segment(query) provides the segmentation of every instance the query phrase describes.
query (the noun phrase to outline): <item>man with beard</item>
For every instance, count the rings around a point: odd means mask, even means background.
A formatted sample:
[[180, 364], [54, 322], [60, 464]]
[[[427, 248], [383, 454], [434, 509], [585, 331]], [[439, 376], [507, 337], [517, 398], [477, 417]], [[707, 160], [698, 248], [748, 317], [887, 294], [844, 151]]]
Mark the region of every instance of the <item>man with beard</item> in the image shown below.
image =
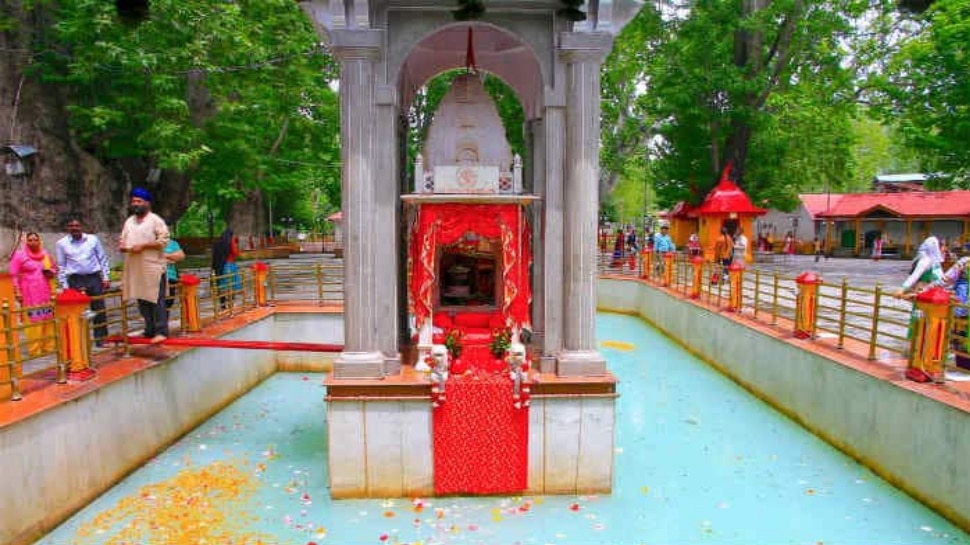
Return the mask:
[[132, 215], [125, 221], [120, 238], [119, 249], [125, 255], [122, 282], [123, 297], [126, 301], [137, 300], [139, 311], [145, 322], [144, 336], [151, 339], [152, 344], [162, 343], [168, 336], [168, 314], [165, 301], [167, 291], [166, 270], [167, 262], [163, 251], [168, 243], [170, 237], [168, 229], [163, 219], [151, 211], [151, 195], [145, 188], [132, 189], [130, 203]]

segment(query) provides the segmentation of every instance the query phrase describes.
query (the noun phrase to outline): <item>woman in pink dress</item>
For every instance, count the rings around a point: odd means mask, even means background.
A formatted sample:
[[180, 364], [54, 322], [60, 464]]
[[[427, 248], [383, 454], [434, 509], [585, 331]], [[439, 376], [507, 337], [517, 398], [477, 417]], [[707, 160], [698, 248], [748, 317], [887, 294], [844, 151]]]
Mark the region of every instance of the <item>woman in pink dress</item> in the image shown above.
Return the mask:
[[31, 232], [27, 234], [25, 244], [13, 254], [8, 268], [14, 284], [14, 294], [22, 309], [26, 309], [27, 318], [32, 325], [27, 325], [24, 331], [28, 341], [28, 352], [31, 357], [54, 351], [55, 346], [53, 320], [53, 308], [51, 304], [51, 279], [56, 277], [56, 266], [53, 259], [43, 248], [38, 233]]

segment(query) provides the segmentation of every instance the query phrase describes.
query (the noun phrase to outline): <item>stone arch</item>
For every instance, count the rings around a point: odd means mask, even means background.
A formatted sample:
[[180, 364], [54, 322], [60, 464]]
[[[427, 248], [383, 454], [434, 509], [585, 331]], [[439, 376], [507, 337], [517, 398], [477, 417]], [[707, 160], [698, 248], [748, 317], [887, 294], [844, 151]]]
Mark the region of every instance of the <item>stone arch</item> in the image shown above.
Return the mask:
[[464, 22], [449, 24], [426, 34], [416, 41], [404, 57], [396, 74], [401, 107], [406, 110], [411, 104], [418, 89], [428, 81], [444, 71], [465, 66], [469, 27], [473, 32], [477, 69], [496, 75], [512, 88], [524, 110], [526, 119], [533, 119], [539, 116], [544, 86], [542, 67], [533, 47], [525, 40], [513, 32], [495, 24], [476, 21], [472, 23]]

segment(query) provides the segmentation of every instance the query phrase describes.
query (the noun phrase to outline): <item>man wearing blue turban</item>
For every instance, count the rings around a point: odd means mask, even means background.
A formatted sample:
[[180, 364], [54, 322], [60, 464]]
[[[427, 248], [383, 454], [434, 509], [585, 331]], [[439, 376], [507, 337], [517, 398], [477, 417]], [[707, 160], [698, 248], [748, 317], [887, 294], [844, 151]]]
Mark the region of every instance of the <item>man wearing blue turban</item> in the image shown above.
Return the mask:
[[167, 291], [166, 259], [163, 251], [170, 239], [169, 231], [163, 219], [151, 211], [151, 194], [146, 189], [138, 187], [132, 190], [130, 201], [131, 214], [124, 223], [118, 248], [125, 256], [122, 280], [122, 292], [125, 300], [136, 300], [141, 315], [145, 323], [144, 336], [150, 338], [154, 344], [163, 342], [169, 335], [167, 309], [165, 303]]

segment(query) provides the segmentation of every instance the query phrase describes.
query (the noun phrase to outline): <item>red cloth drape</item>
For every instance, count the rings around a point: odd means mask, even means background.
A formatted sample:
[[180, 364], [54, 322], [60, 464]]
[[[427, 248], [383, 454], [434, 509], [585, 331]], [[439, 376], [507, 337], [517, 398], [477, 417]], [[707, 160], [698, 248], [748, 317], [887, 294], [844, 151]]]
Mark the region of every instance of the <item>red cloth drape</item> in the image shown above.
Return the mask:
[[434, 485], [436, 495], [461, 494], [509, 494], [525, 491], [528, 485], [528, 430], [529, 408], [517, 409], [513, 407], [513, 385], [506, 373], [474, 373], [450, 378], [447, 383], [445, 401], [433, 413]]
[[531, 267], [531, 239], [528, 225], [523, 211], [518, 204], [450, 204], [424, 204], [420, 206], [417, 221], [412, 234], [410, 252], [411, 268], [410, 291], [418, 328], [430, 316], [433, 305], [432, 297], [436, 280], [435, 262], [437, 246], [452, 244], [458, 241], [468, 233], [473, 233], [481, 238], [500, 241], [502, 246], [502, 274], [504, 289], [502, 305], [502, 314], [511, 325], [531, 329], [530, 310], [532, 296], [529, 272]]

